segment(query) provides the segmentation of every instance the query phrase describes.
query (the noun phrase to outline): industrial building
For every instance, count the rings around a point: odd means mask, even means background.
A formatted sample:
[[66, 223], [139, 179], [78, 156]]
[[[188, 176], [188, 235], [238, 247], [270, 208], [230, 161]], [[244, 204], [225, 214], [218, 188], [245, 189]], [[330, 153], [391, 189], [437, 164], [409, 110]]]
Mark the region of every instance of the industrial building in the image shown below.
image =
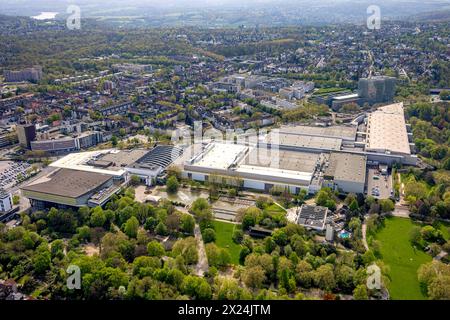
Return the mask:
[[35, 209], [42, 209], [52, 207], [57, 207], [61, 208], [87, 206], [93, 207], [104, 205], [112, 196], [120, 191], [122, 187], [128, 185], [131, 175], [137, 175], [148, 185], [152, 185], [157, 177], [162, 174], [169, 165], [180, 156], [183, 150], [172, 146], [158, 146], [150, 150], [145, 149], [125, 150], [108, 149], [70, 154], [50, 164], [50, 167], [57, 168], [53, 172], [21, 188], [24, 196], [28, 198]]
[[212, 143], [200, 146], [198, 152], [190, 159], [182, 163], [176, 163], [182, 166], [183, 177], [199, 181], [209, 181], [222, 182], [229, 185], [238, 185], [247, 189], [262, 190], [268, 192], [273, 188], [288, 188], [291, 192], [296, 193], [302, 188], [308, 189], [316, 168], [320, 160], [320, 155], [285, 151], [278, 155], [271, 154], [261, 149], [243, 145], [222, 143]]
[[[249, 189], [267, 192], [274, 190], [282, 191], [286, 189], [295, 194], [304, 189], [311, 193], [317, 192], [325, 183], [325, 170], [331, 171], [330, 166], [335, 166], [334, 162], [330, 162], [330, 154], [323, 152], [304, 152], [289, 150], [282, 150], [278, 151], [238, 144], [214, 143], [199, 146], [193, 157], [184, 161], [179, 161], [175, 163], [182, 168], [183, 176], [186, 178], [204, 182], [211, 181], [237, 186]], [[326, 182], [326, 186], [330, 186], [343, 192], [364, 192], [365, 178], [365, 158], [361, 156], [348, 156], [352, 158], [358, 158], [361, 169], [353, 172], [347, 168], [358, 161], [349, 162], [347, 166], [338, 167], [347, 169], [344, 174], [329, 176]]]
[[412, 165], [417, 165], [417, 156], [413, 154], [414, 148], [413, 138], [410, 127], [406, 124], [402, 102], [381, 107], [369, 114], [358, 116], [352, 124], [346, 125], [323, 127], [301, 126], [283, 126], [260, 138], [259, 145], [268, 148], [275, 146], [282, 150], [319, 153], [326, 152], [338, 152], [366, 156], [369, 162], [391, 165], [397, 163]]
[[347, 153], [331, 153], [324, 171], [324, 185], [336, 190], [347, 193], [364, 193], [366, 181], [366, 156]]
[[413, 154], [414, 146], [409, 128], [406, 124], [403, 112], [403, 105], [399, 103], [382, 107], [369, 115], [359, 115], [351, 124], [325, 127], [301, 126], [284, 126], [258, 138], [257, 142], [252, 145], [244, 142], [230, 143], [213, 142], [206, 144], [199, 144], [186, 150], [190, 157], [180, 157], [175, 164], [181, 167], [184, 177], [198, 181], [217, 181], [230, 185], [239, 185], [240, 187], [268, 192], [274, 188], [287, 189], [292, 193], [298, 193], [300, 189], [305, 189], [310, 193], [315, 193], [323, 187], [329, 187], [341, 193], [365, 193], [367, 183], [367, 165], [379, 165], [390, 166], [395, 163], [413, 165], [417, 164], [417, 156]]

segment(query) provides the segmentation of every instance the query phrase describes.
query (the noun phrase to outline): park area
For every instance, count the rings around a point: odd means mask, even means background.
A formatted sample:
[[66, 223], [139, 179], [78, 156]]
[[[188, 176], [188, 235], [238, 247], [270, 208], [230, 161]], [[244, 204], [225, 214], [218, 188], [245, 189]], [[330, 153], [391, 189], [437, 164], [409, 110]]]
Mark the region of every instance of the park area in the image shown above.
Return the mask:
[[213, 222], [216, 234], [216, 240], [215, 242], [218, 247], [224, 248], [228, 250], [230, 254], [231, 258], [231, 263], [238, 265], [239, 263], [239, 257], [241, 249], [240, 245], [235, 243], [232, 239], [233, 232], [236, 225], [232, 223], [223, 222], [223, 221], [216, 220]]
[[410, 219], [393, 217], [385, 220], [385, 227], [377, 233], [375, 239], [379, 241], [381, 245], [380, 250], [382, 255], [382, 259], [389, 268], [390, 283], [389, 288], [391, 299], [398, 300], [413, 300], [426, 299], [421, 290], [417, 275], [418, 268], [423, 264], [432, 260], [431, 256], [420, 250], [414, 248], [410, 241], [410, 233], [415, 224]]

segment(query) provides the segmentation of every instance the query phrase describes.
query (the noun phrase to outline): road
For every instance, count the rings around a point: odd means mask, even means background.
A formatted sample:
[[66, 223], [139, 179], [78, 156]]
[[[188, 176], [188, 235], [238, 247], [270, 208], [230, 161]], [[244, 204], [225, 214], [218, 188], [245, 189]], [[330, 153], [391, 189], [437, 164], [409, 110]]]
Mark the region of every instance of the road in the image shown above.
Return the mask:
[[367, 230], [366, 219], [364, 219], [364, 221], [362, 225], [362, 241], [364, 246], [367, 252], [369, 250], [369, 246], [368, 245], [366, 236]]
[[195, 268], [195, 274], [198, 276], [202, 276], [209, 270], [209, 266], [207, 257], [205, 247], [199, 225], [196, 223], [194, 230], [194, 235], [196, 240], [197, 240], [199, 256], [198, 262]]
[[404, 198], [404, 183], [401, 182], [401, 177], [400, 173], [397, 173], [398, 177], [397, 175], [400, 184], [400, 188], [399, 192], [400, 200], [395, 204], [395, 208], [392, 214], [398, 217], [409, 218], [410, 213], [408, 204], [407, 203]]

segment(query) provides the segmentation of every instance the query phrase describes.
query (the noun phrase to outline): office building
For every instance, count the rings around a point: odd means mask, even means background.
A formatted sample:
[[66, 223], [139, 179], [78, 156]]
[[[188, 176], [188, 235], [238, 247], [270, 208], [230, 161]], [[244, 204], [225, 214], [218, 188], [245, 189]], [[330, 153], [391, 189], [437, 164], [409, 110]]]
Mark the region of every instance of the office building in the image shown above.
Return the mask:
[[31, 147], [31, 142], [35, 140], [36, 138], [36, 128], [34, 124], [27, 124], [23, 125], [17, 125], [16, 129], [18, 137], [19, 143], [24, 147], [28, 149], [32, 148]]
[[13, 207], [13, 202], [11, 193], [9, 193], [2, 189], [0, 189], [0, 213], [7, 213], [11, 211]]
[[391, 102], [393, 101], [395, 95], [396, 85], [396, 80], [394, 77], [380, 76], [375, 76], [368, 78], [361, 78], [358, 83], [358, 94], [362, 101], [371, 104]]

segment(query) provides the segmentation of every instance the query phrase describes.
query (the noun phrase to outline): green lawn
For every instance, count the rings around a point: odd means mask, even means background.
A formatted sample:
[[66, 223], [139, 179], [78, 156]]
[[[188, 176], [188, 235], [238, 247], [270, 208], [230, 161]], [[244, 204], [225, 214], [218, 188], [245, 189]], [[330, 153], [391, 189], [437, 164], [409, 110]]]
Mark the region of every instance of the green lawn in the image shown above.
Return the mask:
[[319, 88], [315, 93], [314, 91], [314, 95], [319, 95], [323, 94], [339, 92], [349, 90], [345, 88], [341, 88], [333, 87], [331, 88]]
[[232, 239], [233, 232], [235, 227], [235, 224], [225, 222], [216, 220], [213, 222], [216, 234], [216, 240], [215, 242], [217, 246], [228, 249], [231, 256], [231, 264], [239, 264], [239, 257], [241, 249], [240, 245], [235, 243]]
[[271, 204], [273, 205], [268, 206], [264, 209], [264, 213], [265, 212], [269, 214], [275, 214], [286, 213], [286, 211], [279, 206], [275, 204]]
[[432, 257], [420, 250], [415, 250], [409, 241], [410, 231], [414, 225], [410, 219], [394, 217], [386, 219], [384, 228], [378, 232], [375, 238], [380, 241], [382, 258], [385, 264], [389, 266], [390, 270], [390, 274], [391, 281], [389, 290], [392, 299], [401, 300], [406, 300], [427, 299], [422, 293], [417, 277], [417, 271], [420, 265], [425, 263], [431, 261]]
[[438, 229], [442, 232], [445, 239], [447, 242], [450, 238], [450, 223], [440, 222], [439, 222], [437, 226], [437, 230]]

